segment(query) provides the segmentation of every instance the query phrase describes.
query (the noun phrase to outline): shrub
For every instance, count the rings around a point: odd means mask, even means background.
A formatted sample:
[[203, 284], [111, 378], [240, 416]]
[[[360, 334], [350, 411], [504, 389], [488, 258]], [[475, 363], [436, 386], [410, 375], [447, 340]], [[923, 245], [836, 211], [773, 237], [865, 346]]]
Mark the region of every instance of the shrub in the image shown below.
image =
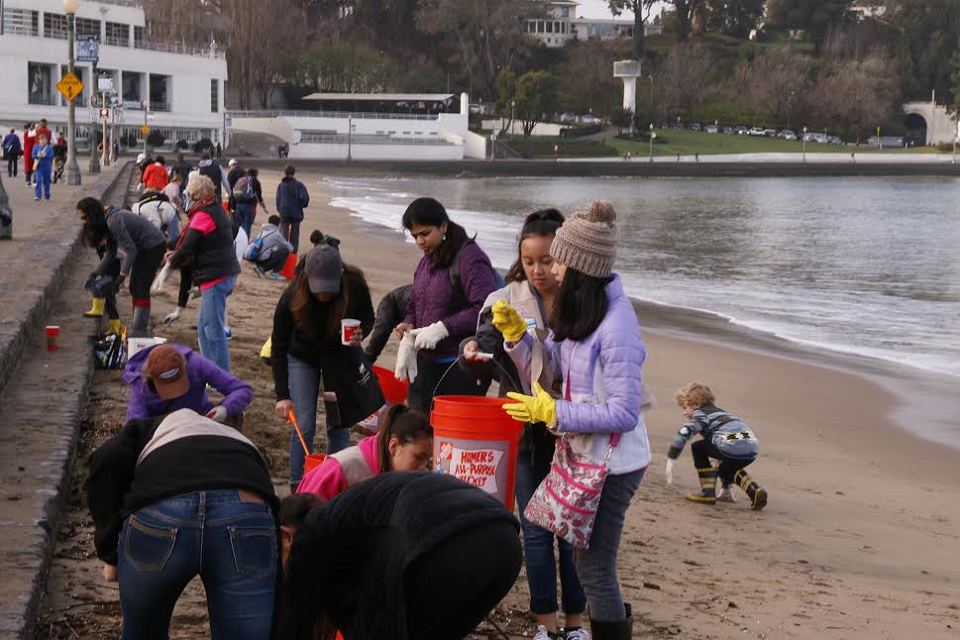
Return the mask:
[[193, 144], [193, 151], [196, 153], [202, 153], [208, 151], [212, 151], [214, 147], [212, 141], [208, 138], [202, 138], [202, 139]]
[[181, 139], [179, 140], [178, 140], [175, 146], [176, 150], [184, 150], [189, 148], [189, 144], [186, 140], [182, 139]]
[[163, 145], [166, 140], [165, 136], [158, 130], [152, 130], [147, 136], [147, 144], [152, 147], [158, 147]]

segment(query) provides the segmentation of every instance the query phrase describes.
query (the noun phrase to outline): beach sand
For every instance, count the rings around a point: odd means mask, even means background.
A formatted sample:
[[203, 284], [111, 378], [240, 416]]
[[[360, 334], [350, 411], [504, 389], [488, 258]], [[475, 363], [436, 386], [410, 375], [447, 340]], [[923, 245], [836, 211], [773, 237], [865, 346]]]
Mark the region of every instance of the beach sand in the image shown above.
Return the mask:
[[[643, 372], [659, 403], [645, 418], [655, 458], [628, 512], [619, 560], [621, 584], [636, 617], [635, 637], [725, 638], [960, 638], [960, 517], [958, 452], [914, 436], [892, 417], [908, 417], [903, 399], [889, 391], [896, 378], [879, 379], [870, 366], [734, 331], [717, 323], [694, 326], [682, 311], [637, 305], [649, 355]], [[689, 450], [677, 461], [674, 486], [666, 485], [663, 472], [665, 453], [682, 419], [673, 399], [675, 389], [693, 379], [712, 385], [721, 407], [741, 416], [754, 427], [761, 442], [761, 456], [749, 471], [770, 492], [767, 509], [754, 513], [740, 490], [737, 503], [709, 507], [686, 502], [682, 496], [698, 486]], [[270, 331], [274, 306], [284, 284], [257, 278], [248, 263], [229, 304], [229, 322], [234, 334], [230, 347], [234, 372], [254, 385], [256, 397], [246, 415], [244, 432], [267, 453], [279, 492], [286, 491], [288, 430], [272, 413], [274, 402], [272, 377], [257, 355]], [[70, 495], [71, 510], [59, 542], [43, 622], [55, 638], [100, 638], [118, 625], [117, 589], [101, 582], [82, 494], [75, 485]], [[397, 232], [373, 226], [327, 205], [333, 194], [319, 175], [301, 175], [313, 198], [301, 231], [301, 247], [315, 227], [341, 239], [344, 260], [364, 269], [376, 302], [389, 289], [409, 281], [420, 253]], [[122, 425], [126, 394], [115, 372], [97, 372], [81, 455]], [[176, 608], [172, 638], [208, 637], [202, 591], [195, 582]], [[534, 634], [523, 574], [495, 617], [514, 637]], [[195, 346], [196, 301], [173, 327], [156, 326], [155, 334]], [[175, 282], [169, 282], [154, 306], [153, 319], [159, 323], [175, 302]], [[262, 172], [265, 193], [273, 194], [279, 173]], [[391, 367], [397, 343], [392, 340], [378, 363]], [[84, 477], [81, 458], [74, 479]]]

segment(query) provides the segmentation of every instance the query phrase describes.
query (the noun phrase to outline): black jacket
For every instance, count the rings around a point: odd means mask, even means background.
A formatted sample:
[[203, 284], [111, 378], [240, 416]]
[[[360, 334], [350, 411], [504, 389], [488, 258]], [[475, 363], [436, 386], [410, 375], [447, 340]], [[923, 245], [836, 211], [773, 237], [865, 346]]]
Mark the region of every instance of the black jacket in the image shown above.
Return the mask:
[[183, 235], [176, 252], [170, 260], [171, 268], [191, 267], [193, 271], [193, 282], [198, 285], [228, 276], [240, 274], [240, 268], [234, 245], [235, 232], [233, 223], [219, 202], [213, 202], [192, 215], [189, 226]]
[[[257, 493], [266, 499], [276, 515], [279, 507], [266, 462], [256, 447], [248, 440], [230, 428], [205, 419], [190, 410], [184, 409], [163, 418], [130, 421], [116, 434], [90, 455], [87, 485], [88, 504], [95, 526], [95, 545], [98, 557], [108, 564], [117, 565], [117, 547], [123, 521], [130, 513], [166, 498], [202, 490], [245, 489]], [[180, 416], [176, 437], [151, 452], [138, 465], [138, 458], [153, 438], [159, 426], [172, 416]], [[228, 433], [231, 437], [215, 434], [219, 432]]]
[[[290, 308], [290, 302], [294, 294], [297, 280], [293, 281], [283, 293], [275, 309], [272, 337], [271, 364], [274, 376], [276, 397], [278, 401], [290, 398], [289, 383], [288, 354], [305, 363], [322, 370], [324, 359], [344, 358], [352, 348], [341, 344], [339, 331], [332, 339], [314, 338], [303, 334], [297, 329]], [[363, 275], [347, 271], [348, 303], [343, 316], [360, 320], [363, 333], [367, 335], [375, 322], [369, 289]], [[325, 318], [326, 307], [324, 303], [315, 302], [315, 318]], [[318, 327], [318, 333], [323, 333], [323, 327]], [[325, 385], [329, 382], [325, 376]]]
[[[485, 523], [500, 521], [509, 522], [519, 529], [517, 519], [496, 498], [451, 476], [419, 472], [391, 472], [363, 482], [310, 512], [298, 532], [292, 546], [276, 637], [286, 640], [309, 640], [318, 615], [326, 615], [346, 637], [359, 640], [378, 639], [403, 640], [408, 637], [403, 573], [412, 563], [457, 534]], [[460, 588], [453, 583], [445, 585], [438, 584], [437, 589]]]
[[378, 305], [376, 313], [376, 319], [365, 350], [366, 355], [372, 362], [376, 361], [389, 339], [391, 333], [403, 320], [406, 315], [412, 285], [404, 285], [389, 292], [383, 297]]

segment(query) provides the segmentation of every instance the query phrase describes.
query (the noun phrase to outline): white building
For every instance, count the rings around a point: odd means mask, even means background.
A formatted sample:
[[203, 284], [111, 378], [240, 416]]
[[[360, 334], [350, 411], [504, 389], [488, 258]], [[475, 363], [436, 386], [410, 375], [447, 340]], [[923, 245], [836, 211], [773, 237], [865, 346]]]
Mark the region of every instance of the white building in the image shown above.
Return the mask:
[[[131, 134], [143, 143], [144, 104], [149, 106], [149, 128], [162, 132], [169, 146], [182, 139], [191, 143], [203, 138], [220, 142], [224, 123], [224, 86], [227, 79], [227, 65], [224, 53], [213, 46], [202, 49], [146, 41], [145, 12], [132, 0], [81, 0], [76, 16], [77, 41], [93, 35], [99, 39], [99, 60], [96, 70], [98, 76], [111, 78], [123, 108], [116, 132], [119, 140]], [[0, 0], [3, 9], [0, 27], [0, 66], [3, 70], [0, 97], [0, 124], [21, 130], [24, 123], [46, 118], [52, 130], [66, 130], [67, 104], [55, 87], [68, 70], [67, 20], [61, 0]], [[85, 85], [82, 94], [76, 98], [78, 138], [84, 145], [89, 133], [86, 126], [96, 114], [90, 105], [95, 83], [92, 62], [77, 62], [75, 73]]]
[[[633, 38], [634, 20], [610, 19], [595, 19], [576, 16], [579, 3], [573, 0], [545, 0], [546, 16], [528, 19], [524, 25], [524, 32], [551, 48], [561, 47], [574, 40]], [[659, 34], [661, 30], [658, 25], [646, 25], [645, 35]]]

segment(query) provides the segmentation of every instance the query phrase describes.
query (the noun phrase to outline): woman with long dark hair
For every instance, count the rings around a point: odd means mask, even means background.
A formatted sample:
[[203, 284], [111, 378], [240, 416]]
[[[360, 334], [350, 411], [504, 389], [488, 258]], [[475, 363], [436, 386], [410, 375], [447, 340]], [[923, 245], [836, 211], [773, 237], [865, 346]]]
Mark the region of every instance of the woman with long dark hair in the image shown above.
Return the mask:
[[[567, 221], [557, 232], [549, 251], [554, 259], [553, 272], [561, 283], [550, 316], [551, 335], [543, 344], [563, 382], [563, 399], [556, 400], [536, 383], [531, 395], [510, 393], [517, 402], [504, 407], [516, 420], [545, 423], [549, 429], [565, 437], [570, 447], [608, 469], [588, 547], [576, 553], [577, 570], [589, 603], [592, 635], [597, 640], [611, 640], [630, 637], [633, 621], [629, 607], [623, 602], [617, 578], [616, 561], [627, 509], [651, 458], [641, 406], [641, 370], [646, 353], [636, 314], [618, 275], [612, 273], [617, 244], [616, 215], [610, 202], [595, 201], [588, 210]], [[508, 306], [495, 313], [494, 324], [502, 331], [516, 365], [523, 370], [529, 367], [532, 340], [524, 330], [526, 323], [516, 310]]]
[[[424, 254], [415, 271], [406, 318], [395, 330], [404, 341], [398, 355], [397, 376], [417, 381], [411, 388], [409, 405], [430, 412], [434, 395], [484, 395], [490, 382], [482, 383], [458, 368], [451, 366], [458, 357], [460, 342], [475, 331], [477, 318], [488, 295], [498, 288], [489, 258], [463, 228], [451, 220], [442, 204], [434, 198], [417, 198], [410, 204], [403, 215], [402, 222]], [[415, 361], [408, 355], [415, 350]]]
[[[363, 336], [372, 329], [374, 314], [369, 289], [362, 271], [343, 263], [338, 248], [329, 241], [321, 241], [302, 259], [302, 267], [280, 298], [274, 314], [271, 361], [275, 385], [277, 416], [285, 419], [292, 409], [308, 447], [312, 448], [316, 427], [321, 375], [325, 390], [337, 394], [338, 421], [327, 416], [327, 453], [331, 454], [349, 447], [349, 426], [374, 412], [382, 403], [372, 407], [348, 405], [347, 398], [359, 396], [348, 392], [360, 382], [352, 367], [346, 376], [343, 363], [355, 363], [372, 375], [360, 349]], [[305, 455], [298, 436], [291, 429], [290, 448], [290, 485], [293, 493], [302, 479]], [[360, 320], [360, 326], [346, 346], [341, 342], [341, 321], [346, 318]]]
[[[144, 337], [148, 335], [151, 303], [150, 287], [164, 256], [166, 240], [162, 232], [146, 219], [131, 212], [112, 206], [106, 207], [97, 199], [89, 197], [80, 200], [76, 206], [84, 226], [83, 239], [86, 246], [104, 249], [102, 260], [91, 276], [92, 280], [111, 274], [119, 253], [123, 252], [119, 273], [108, 284], [114, 295], [121, 290], [125, 281], [129, 278], [129, 289], [133, 303], [134, 315], [130, 337]], [[102, 315], [107, 295], [99, 284], [90, 315]]]
[[[544, 209], [527, 215], [520, 233], [517, 259], [507, 274], [507, 285], [490, 295], [484, 305], [476, 335], [464, 339], [461, 366], [479, 379], [493, 375], [499, 379], [500, 396], [505, 397], [508, 392], [530, 393], [534, 382], [539, 382], [545, 389], [553, 389], [555, 375], [549, 362], [544, 356], [542, 342], [547, 337], [549, 328], [547, 324], [559, 290], [559, 282], [552, 272], [553, 260], [550, 249], [554, 236], [565, 220], [556, 209]], [[558, 555], [565, 639], [582, 640], [586, 637], [582, 627], [582, 615], [586, 608], [586, 597], [576, 571], [573, 547], [546, 529], [531, 523], [523, 516], [526, 505], [549, 471], [554, 452], [555, 438], [540, 421], [526, 425], [521, 438], [517, 462], [516, 495], [524, 543], [523, 547], [530, 595], [530, 609], [537, 617], [538, 631], [533, 640], [550, 640], [559, 637], [557, 591]], [[521, 376], [504, 347], [504, 336], [493, 324], [493, 308], [498, 305], [512, 305], [525, 322], [521, 330], [531, 335], [531, 365], [526, 376]], [[492, 354], [498, 367], [486, 354]]]

